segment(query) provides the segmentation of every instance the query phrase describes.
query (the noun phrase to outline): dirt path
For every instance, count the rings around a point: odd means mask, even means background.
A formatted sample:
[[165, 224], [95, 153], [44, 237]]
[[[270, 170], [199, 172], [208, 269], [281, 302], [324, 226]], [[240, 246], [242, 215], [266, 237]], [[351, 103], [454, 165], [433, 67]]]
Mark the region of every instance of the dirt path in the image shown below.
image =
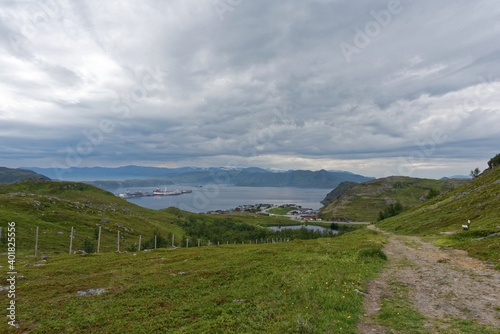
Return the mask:
[[386, 297], [391, 297], [391, 285], [397, 283], [408, 287], [408, 299], [413, 308], [426, 317], [426, 327], [428, 332], [439, 333], [442, 328], [449, 326], [450, 322], [459, 319], [475, 319], [481, 324], [490, 325], [500, 328], [500, 272], [487, 265], [482, 261], [469, 257], [465, 251], [451, 249], [447, 250], [440, 249], [432, 244], [421, 241], [419, 237], [397, 236], [379, 230], [372, 224], [369, 228], [385, 234], [389, 237], [384, 249], [389, 259], [387, 266], [377, 279], [369, 282], [366, 293], [365, 304], [365, 321], [358, 326], [359, 333], [397, 333], [395, 330], [375, 324], [372, 316], [376, 314], [380, 307], [381, 300]]

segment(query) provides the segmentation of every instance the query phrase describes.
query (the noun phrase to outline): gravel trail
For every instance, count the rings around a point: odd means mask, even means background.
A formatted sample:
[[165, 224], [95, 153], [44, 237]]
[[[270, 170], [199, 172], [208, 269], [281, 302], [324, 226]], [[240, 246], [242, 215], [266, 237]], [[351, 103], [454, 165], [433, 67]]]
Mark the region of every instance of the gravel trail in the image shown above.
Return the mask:
[[474, 258], [468, 256], [466, 251], [451, 249], [441, 249], [416, 237], [395, 235], [382, 231], [372, 225], [367, 227], [389, 236], [384, 251], [388, 257], [388, 264], [378, 278], [368, 283], [365, 301], [365, 320], [358, 325], [358, 333], [398, 333], [393, 329], [388, 328], [372, 323], [371, 316], [375, 315], [380, 308], [381, 299], [391, 296], [391, 284], [397, 283], [409, 287], [409, 301], [414, 309], [426, 317], [426, 322], [425, 326], [430, 333], [437, 333], [455, 319], [475, 319], [481, 324], [494, 326], [500, 329], [500, 272], [493, 269], [493, 266]]

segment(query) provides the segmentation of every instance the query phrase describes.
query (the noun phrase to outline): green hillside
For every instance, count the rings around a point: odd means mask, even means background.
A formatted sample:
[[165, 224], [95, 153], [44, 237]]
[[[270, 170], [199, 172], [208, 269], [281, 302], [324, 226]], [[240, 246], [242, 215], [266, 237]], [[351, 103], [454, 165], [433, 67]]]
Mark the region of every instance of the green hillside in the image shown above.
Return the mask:
[[[396, 233], [426, 236], [436, 239], [439, 244], [467, 250], [473, 255], [483, 259], [488, 259], [498, 264], [500, 263], [500, 236], [492, 236], [500, 231], [500, 166], [486, 171], [474, 180], [448, 193], [441, 195], [397, 216], [389, 218], [377, 224], [382, 228]], [[471, 220], [470, 231], [462, 231], [462, 225], [467, 224], [467, 220]], [[461, 231], [460, 233], [446, 234], [454, 231]]]
[[341, 196], [346, 192], [357, 185], [359, 184], [356, 182], [349, 181], [345, 181], [341, 183], [337, 186], [337, 187], [327, 194], [323, 200], [320, 202], [324, 205], [326, 205], [331, 201]]
[[[75, 228], [74, 250], [82, 249], [84, 240], [88, 238], [96, 245], [96, 232], [98, 225], [102, 225], [102, 236], [101, 251], [115, 251], [117, 247], [117, 230], [121, 235], [121, 245], [123, 250], [131, 244], [137, 242], [140, 234], [144, 236], [152, 236], [156, 230], [164, 235], [171, 233], [182, 236], [183, 232], [182, 228], [170, 223], [179, 220], [175, 216], [165, 212], [143, 208], [119, 198], [106, 191], [83, 183], [63, 182], [56, 182], [32, 179], [6, 185], [0, 185], [0, 220], [5, 230], [7, 222], [16, 222], [16, 243], [17, 251], [21, 253], [33, 253], [35, 245], [35, 229], [39, 226], [39, 248], [41, 252], [50, 254], [69, 251], [69, 244], [71, 227]], [[104, 218], [110, 222], [101, 222]], [[3, 232], [1, 240], [6, 236]]]
[[342, 195], [334, 199], [328, 203], [320, 210], [319, 217], [325, 220], [343, 220], [366, 221], [375, 221], [379, 214], [379, 212], [389, 205], [398, 202], [402, 204], [405, 209], [417, 206], [425, 201], [431, 189], [437, 190], [440, 193], [444, 193], [470, 181], [461, 179], [439, 180], [413, 178], [402, 176], [391, 176], [361, 183], [345, 191], [341, 191]]
[[0, 184], [5, 184], [17, 182], [22, 180], [31, 178], [48, 180], [49, 178], [43, 175], [34, 172], [30, 170], [22, 169], [13, 169], [4, 167], [0, 167]]

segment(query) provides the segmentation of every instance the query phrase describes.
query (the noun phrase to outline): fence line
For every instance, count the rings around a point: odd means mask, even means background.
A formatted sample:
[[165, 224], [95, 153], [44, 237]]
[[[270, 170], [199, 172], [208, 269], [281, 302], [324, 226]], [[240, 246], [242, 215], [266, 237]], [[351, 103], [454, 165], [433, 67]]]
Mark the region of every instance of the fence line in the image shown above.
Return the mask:
[[37, 257], [38, 241], [39, 227], [37, 226], [36, 230], [36, 234], [35, 249], [35, 257]]
[[[69, 249], [69, 254], [76, 253], [76, 251], [73, 251], [73, 239], [75, 239], [75, 228], [71, 226]], [[97, 254], [101, 252], [102, 231], [102, 227], [100, 225], [97, 236], [97, 250], [94, 252]], [[38, 255], [39, 239], [39, 235], [40, 231], [37, 225], [35, 235], [35, 257], [39, 256]], [[172, 248], [183, 248], [181, 242], [183, 238], [179, 239], [179, 247], [175, 246], [176, 239], [174, 234], [172, 234]], [[121, 232], [117, 230], [117, 252], [120, 253], [121, 237]], [[139, 239], [138, 244], [137, 251], [141, 251], [142, 246], [142, 235], [139, 235]], [[158, 249], [158, 235], [154, 234], [154, 249]], [[273, 238], [271, 243], [286, 242], [290, 241], [290, 239], [285, 240], [281, 238], [276, 240]], [[185, 244], [185, 248], [190, 248], [189, 242], [189, 238], [186, 238]], [[197, 247], [203, 247], [202, 241], [199, 237], [198, 240]], [[213, 246], [214, 244], [211, 240], [207, 240], [206, 246]], [[269, 239], [265, 240], [261, 239], [261, 244], [269, 244]], [[216, 245], [220, 246], [222, 242], [218, 240]], [[255, 238], [255, 244], [259, 244], [259, 240]], [[1, 237], [2, 228], [0, 225], [0, 239]], [[252, 239], [247, 244], [253, 244]], [[95, 250], [95, 243], [91, 247]], [[226, 241], [226, 245], [229, 245], [229, 241]], [[243, 239], [242, 243], [244, 246], [245, 242]], [[130, 246], [134, 245], [131, 244], [128, 248], [130, 252]], [[58, 232], [58, 234], [62, 234], [62, 232]], [[235, 246], [237, 241], [234, 241]], [[43, 232], [44, 235], [47, 232]], [[85, 240], [84, 242], [84, 248], [85, 246]], [[142, 249], [143, 251], [148, 249]], [[192, 248], [196, 246], [191, 246]]]
[[71, 228], [70, 239], [69, 254], [73, 253], [72, 252], [72, 245], [73, 239], [74, 227]]
[[99, 226], [98, 242], [97, 248], [97, 252], [98, 254], [100, 249], [101, 235], [101, 226]]

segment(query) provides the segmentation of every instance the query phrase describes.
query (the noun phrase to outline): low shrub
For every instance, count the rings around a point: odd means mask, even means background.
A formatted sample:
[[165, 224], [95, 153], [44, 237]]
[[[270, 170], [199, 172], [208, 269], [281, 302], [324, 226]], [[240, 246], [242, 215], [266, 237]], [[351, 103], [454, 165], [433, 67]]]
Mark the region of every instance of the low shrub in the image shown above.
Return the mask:
[[377, 248], [363, 248], [358, 251], [358, 258], [365, 258], [370, 257], [375, 258], [379, 258], [383, 260], [387, 260], [387, 256], [381, 249]]

